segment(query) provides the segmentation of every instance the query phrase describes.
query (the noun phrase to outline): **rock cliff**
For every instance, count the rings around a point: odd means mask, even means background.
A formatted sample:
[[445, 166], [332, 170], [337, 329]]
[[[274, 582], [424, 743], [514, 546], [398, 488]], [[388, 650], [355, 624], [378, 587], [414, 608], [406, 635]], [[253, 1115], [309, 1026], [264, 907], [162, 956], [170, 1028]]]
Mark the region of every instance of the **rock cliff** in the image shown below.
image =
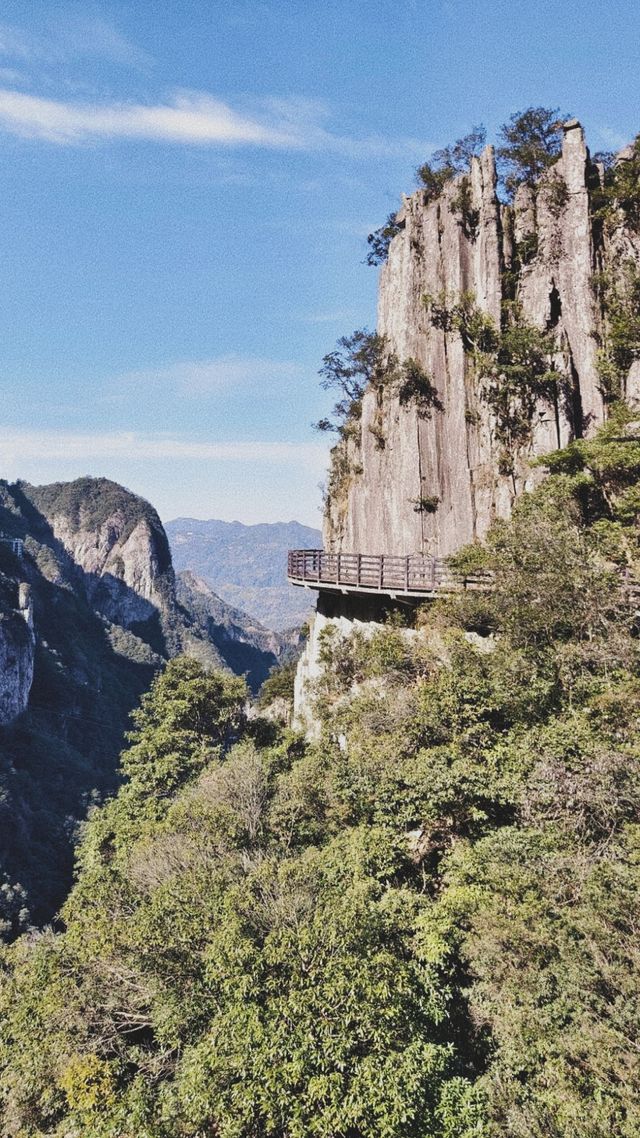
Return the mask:
[[28, 585], [17, 586], [16, 581], [3, 574], [0, 583], [1, 610], [0, 615], [0, 727], [9, 724], [24, 712], [27, 707], [34, 676], [35, 637], [33, 632], [32, 611]]
[[[27, 495], [49, 524], [54, 541], [68, 556], [76, 571], [76, 577], [92, 607], [110, 621], [129, 629], [149, 632], [154, 623], [170, 625], [175, 603], [175, 582], [167, 538], [157, 513], [148, 503], [121, 486], [106, 479], [82, 478], [70, 483], [57, 483], [45, 486], [24, 488]], [[170, 628], [164, 627], [165, 639], [169, 631], [167, 648], [172, 649]]]
[[[340, 440], [333, 450], [325, 511], [324, 545], [331, 552], [447, 555], [485, 534], [495, 518], [509, 516], [515, 498], [542, 476], [531, 460], [593, 432], [606, 417], [609, 403], [618, 398], [640, 403], [640, 143], [619, 153], [611, 171], [591, 159], [579, 122], [564, 123], [561, 154], [533, 186], [522, 182], [509, 205], [500, 201], [493, 147], [471, 160], [470, 173], [451, 179], [436, 200], [422, 189], [403, 199], [380, 278], [377, 332], [383, 337], [388, 364], [384, 378], [377, 374], [344, 422]], [[296, 679], [294, 713], [297, 726], [314, 733], [313, 687], [320, 674], [322, 631], [332, 623], [343, 636], [360, 620], [353, 597], [338, 603], [322, 592]], [[408, 396], [401, 381], [408, 363], [422, 384], [423, 399]]]
[[[600, 355], [605, 334], [605, 304], [601, 282], [613, 283], [628, 263], [640, 264], [640, 245], [637, 234], [621, 220], [615, 226], [603, 227], [596, 206], [604, 172], [591, 161], [579, 122], [566, 122], [561, 157], [543, 176], [535, 190], [521, 185], [512, 206], [501, 205], [497, 192], [494, 155], [491, 146], [473, 161], [465, 187], [467, 199], [461, 208], [461, 178], [453, 179], [438, 200], [426, 201], [423, 190], [405, 198], [397, 220], [402, 230], [394, 237], [380, 278], [378, 328], [399, 360], [414, 359], [436, 388], [438, 401], [426, 414], [394, 390], [370, 389], [364, 395], [359, 426], [334, 448], [325, 522], [325, 546], [331, 550], [446, 555], [475, 538], [482, 537], [495, 517], [508, 515], [515, 496], [534, 481], [530, 460], [592, 430], [605, 418], [607, 394]], [[505, 303], [517, 306], [520, 321], [553, 338], [552, 364], [561, 377], [554, 396], [536, 400], [526, 437], [507, 455], [494, 406], [483, 396], [487, 379], [473, 362], [455, 321], [433, 320], [433, 300], [443, 308], [465, 298], [500, 329]], [[640, 364], [635, 360], [619, 378], [622, 395], [632, 400], [640, 396]]]

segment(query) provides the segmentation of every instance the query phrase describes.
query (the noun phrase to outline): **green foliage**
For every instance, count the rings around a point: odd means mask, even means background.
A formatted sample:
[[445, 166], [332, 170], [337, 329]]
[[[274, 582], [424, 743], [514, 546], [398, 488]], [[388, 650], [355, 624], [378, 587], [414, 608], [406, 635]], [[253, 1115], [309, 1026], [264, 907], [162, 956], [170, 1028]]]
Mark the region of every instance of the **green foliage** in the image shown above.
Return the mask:
[[428, 513], [432, 514], [436, 512], [438, 506], [440, 501], [440, 497], [433, 495], [424, 495], [416, 499], [410, 500], [413, 502], [415, 511], [421, 513]]
[[510, 455], [530, 441], [536, 410], [540, 403], [556, 406], [565, 386], [564, 376], [549, 362], [557, 348], [552, 335], [541, 331], [526, 322], [517, 306], [512, 305], [507, 307], [493, 363], [484, 379], [482, 395], [495, 417], [496, 437]]
[[485, 356], [495, 351], [498, 343], [498, 333], [491, 318], [478, 307], [474, 293], [464, 292], [451, 299], [444, 290], [436, 295], [424, 294], [423, 300], [428, 312], [429, 318], [433, 326], [447, 333], [454, 331], [460, 335], [466, 352], [476, 356]]
[[640, 270], [631, 258], [620, 265], [596, 276], [593, 282], [605, 319], [604, 337], [598, 355], [598, 367], [603, 392], [610, 401], [624, 397], [624, 387], [629, 369], [634, 361], [640, 359]]
[[259, 707], [263, 708], [267, 707], [276, 700], [281, 699], [293, 704], [294, 683], [297, 665], [297, 660], [290, 660], [274, 667], [263, 683], [259, 693], [258, 702]]
[[473, 204], [471, 180], [468, 175], [463, 175], [460, 179], [456, 194], [452, 197], [450, 205], [452, 212], [458, 216], [459, 223], [466, 237], [473, 241], [476, 236], [480, 218], [480, 212]]
[[370, 266], [376, 266], [387, 261], [390, 243], [395, 236], [402, 231], [403, 226], [396, 220], [396, 214], [391, 212], [381, 227], [368, 235], [367, 242], [370, 248], [366, 258], [366, 263]]
[[636, 233], [640, 232], [640, 134], [632, 143], [630, 156], [621, 160], [616, 160], [611, 156], [594, 155], [594, 162], [600, 157], [605, 157], [604, 181], [594, 186], [592, 196], [594, 204], [594, 216], [611, 231], [622, 223]]
[[503, 446], [502, 473], [511, 475], [516, 452], [530, 442], [536, 411], [540, 403], [556, 407], [565, 385], [565, 378], [549, 361], [557, 349], [552, 335], [536, 328], [526, 322], [518, 305], [513, 302], [503, 304], [502, 327], [498, 330], [489, 316], [479, 308], [472, 293], [463, 293], [451, 300], [443, 291], [437, 296], [425, 295], [423, 299], [433, 326], [447, 333], [455, 332], [461, 337], [464, 349], [471, 360], [476, 375], [481, 381], [480, 394], [494, 415], [496, 440]]
[[323, 671], [315, 692], [321, 736], [313, 743], [287, 732], [260, 743], [242, 723], [242, 685], [230, 676], [205, 674], [193, 661], [174, 661], [142, 702], [123, 764], [127, 779], [116, 797], [93, 813], [83, 836], [77, 883], [65, 907], [60, 932], [20, 938], [4, 953], [0, 970], [0, 1109], [6, 1136], [197, 1138], [212, 1133], [231, 1138], [378, 1138], [576, 1138], [634, 1138], [638, 1131], [637, 995], [640, 965], [636, 931], [640, 922], [640, 658], [634, 623], [619, 575], [602, 550], [613, 534], [636, 541], [640, 451], [631, 411], [620, 407], [599, 434], [547, 457], [547, 481], [519, 501], [512, 517], [453, 559], [459, 571], [492, 570], [491, 592], [461, 594], [422, 610], [414, 628], [399, 617], [345, 634], [332, 622], [321, 635]]
[[397, 364], [395, 357], [389, 350], [386, 337], [363, 329], [339, 339], [337, 348], [325, 356], [320, 371], [322, 387], [326, 390], [337, 390], [339, 397], [333, 409], [333, 420], [323, 419], [316, 425], [317, 429], [336, 431], [343, 435], [352, 423], [357, 420], [363, 395], [369, 386], [382, 387], [394, 377]]
[[431, 163], [425, 163], [418, 168], [416, 174], [419, 183], [424, 190], [427, 200], [432, 200], [440, 196], [446, 184], [459, 174], [467, 174], [470, 168], [472, 157], [479, 155], [486, 143], [486, 129], [481, 126], [475, 126], [470, 133], [450, 145], [435, 152]]
[[432, 379], [420, 366], [414, 359], [410, 358], [403, 362], [398, 390], [398, 396], [401, 406], [413, 405], [422, 419], [430, 418], [432, 409], [440, 411], [444, 409]]
[[501, 128], [499, 134], [500, 145], [496, 151], [501, 178], [508, 195], [512, 197], [519, 185], [523, 183], [535, 188], [540, 177], [559, 157], [562, 144], [562, 124], [568, 117], [556, 108], [530, 107], [521, 112], [514, 113]]
[[612, 407], [609, 419], [592, 438], [576, 440], [564, 449], [545, 456], [537, 461], [569, 488], [580, 508], [583, 517], [589, 524], [587, 535], [591, 546], [614, 562], [636, 568], [640, 551], [638, 540], [638, 524], [640, 520], [640, 498], [638, 494], [640, 479], [640, 443], [634, 411], [624, 403], [617, 403]]

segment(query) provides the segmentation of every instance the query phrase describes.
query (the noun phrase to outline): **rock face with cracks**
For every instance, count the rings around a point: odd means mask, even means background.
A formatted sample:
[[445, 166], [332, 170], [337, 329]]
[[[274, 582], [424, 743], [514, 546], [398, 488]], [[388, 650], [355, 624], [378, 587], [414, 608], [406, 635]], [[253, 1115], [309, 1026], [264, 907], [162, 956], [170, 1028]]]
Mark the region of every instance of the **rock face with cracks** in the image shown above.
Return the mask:
[[24, 712], [27, 706], [33, 681], [35, 637], [31, 626], [30, 609], [19, 606], [17, 609], [0, 612], [0, 726], [6, 726]]
[[[599, 169], [591, 162], [579, 122], [565, 123], [561, 158], [543, 176], [535, 189], [521, 185], [512, 206], [501, 205], [497, 193], [494, 155], [491, 146], [471, 162], [466, 223], [459, 206], [461, 178], [451, 181], [437, 200], [426, 202], [423, 190], [405, 198], [397, 218], [403, 229], [392, 241], [379, 283], [378, 329], [400, 361], [413, 358], [434, 383], [440, 404], [424, 417], [412, 403], [403, 405], [394, 389], [365, 392], [358, 429], [334, 448], [325, 521], [325, 547], [334, 551], [446, 556], [475, 538], [483, 538], [493, 519], [509, 515], [515, 497], [539, 478], [529, 460], [592, 432], [606, 417], [606, 401], [597, 366], [604, 316], [594, 283], [601, 273], [616, 272], [628, 260], [640, 264], [639, 238], [622, 223], [606, 233], [594, 217], [593, 194], [599, 183]], [[534, 412], [528, 442], [509, 458], [508, 472], [493, 413], [482, 393], [482, 380], [472, 365], [458, 330], [434, 327], [423, 297], [444, 297], [449, 305], [466, 293], [499, 329], [504, 300], [516, 301], [522, 320], [553, 337], [556, 352], [551, 363], [563, 377], [562, 391], [554, 401], [540, 401]], [[640, 368], [636, 361], [623, 378], [621, 394], [632, 401], [640, 397]], [[426, 500], [434, 507], [420, 509]]]
[[[422, 189], [404, 199], [396, 220], [400, 226], [380, 275], [377, 331], [386, 338], [386, 350], [400, 362], [414, 360], [438, 394], [428, 409], [401, 398], [397, 384], [368, 387], [363, 396], [360, 414], [333, 449], [324, 522], [324, 545], [329, 552], [447, 556], [475, 539], [483, 539], [494, 519], [508, 517], [516, 497], [543, 477], [531, 460], [594, 432], [607, 416], [608, 392], [600, 355], [608, 337], [606, 290], [624, 288], [625, 271], [640, 275], [640, 237], [620, 210], [604, 225], [598, 206], [602, 202], [603, 168], [591, 160], [579, 121], [565, 122], [561, 155], [534, 186], [520, 185], [511, 206], [499, 200], [493, 147], [472, 159], [470, 173], [450, 181], [439, 198], [430, 201]], [[545, 335], [552, 349], [547, 365], [560, 377], [552, 397], [534, 399], [526, 436], [507, 454], [495, 405], [486, 396], [486, 376], [477, 366], [455, 322], [433, 321], [433, 299], [448, 310], [465, 298], [500, 331], [507, 305], [520, 323]], [[328, 619], [320, 606], [297, 674], [295, 714], [297, 724], [315, 731], [312, 691], [319, 672], [320, 634]], [[619, 397], [640, 404], [640, 359], [634, 358], [618, 377]], [[617, 163], [633, 159], [632, 147], [618, 154]]]

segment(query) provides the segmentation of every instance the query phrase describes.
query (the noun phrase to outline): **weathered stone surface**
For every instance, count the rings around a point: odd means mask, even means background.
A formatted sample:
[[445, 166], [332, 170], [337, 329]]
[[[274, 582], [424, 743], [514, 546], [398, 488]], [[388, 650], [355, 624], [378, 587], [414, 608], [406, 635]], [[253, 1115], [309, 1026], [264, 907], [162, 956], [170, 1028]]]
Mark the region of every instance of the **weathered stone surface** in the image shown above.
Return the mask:
[[33, 679], [35, 638], [26, 615], [30, 609], [0, 612], [0, 725], [6, 726], [23, 713], [27, 706]]
[[[374, 595], [368, 596], [344, 595], [320, 591], [316, 611], [309, 623], [309, 634], [302, 654], [298, 662], [294, 686], [293, 727], [305, 732], [309, 738], [317, 738], [320, 733], [320, 724], [315, 711], [316, 684], [322, 675], [324, 666], [321, 660], [323, 633], [330, 627], [342, 638], [349, 638], [356, 629], [367, 639], [378, 631], [387, 611], [386, 603]], [[410, 628], [404, 628], [401, 634], [410, 640], [419, 637], [419, 633]]]
[[[326, 548], [334, 551], [445, 556], [471, 541], [484, 536], [495, 518], [509, 516], [515, 497], [541, 477], [529, 460], [594, 431], [606, 416], [606, 404], [598, 373], [598, 348], [604, 332], [604, 316], [593, 281], [596, 272], [617, 279], [630, 261], [640, 266], [640, 237], [619, 221], [604, 227], [595, 221], [590, 194], [604, 174], [591, 163], [579, 121], [565, 122], [562, 155], [534, 188], [520, 185], [512, 207], [499, 204], [492, 147], [473, 160], [470, 178], [471, 206], [478, 219], [473, 233], [454, 207], [461, 180], [449, 184], [439, 200], [427, 204], [422, 190], [403, 200], [400, 216], [405, 226], [393, 240], [380, 279], [378, 327], [399, 359], [413, 358], [430, 375], [444, 408], [422, 419], [414, 407], [401, 405], [397, 392], [365, 393], [359, 431], [335, 448], [324, 534]], [[564, 393], [555, 406], [541, 403], [534, 413], [529, 443], [514, 456], [513, 472], [505, 475], [495, 424], [457, 332], [432, 327], [424, 302], [425, 295], [440, 297], [449, 305], [464, 293], [472, 293], [479, 308], [499, 327], [503, 301], [515, 299], [526, 322], [553, 335], [558, 350], [552, 364], [565, 376]], [[311, 732], [317, 731], [309, 694], [321, 671], [319, 653], [321, 632], [331, 620], [347, 636], [354, 622], [346, 616], [320, 613], [315, 618], [296, 681], [295, 714], [297, 725]], [[634, 361], [622, 383], [624, 397], [640, 405], [640, 361]], [[416, 509], [422, 498], [438, 501], [434, 512]], [[632, 147], [617, 155], [618, 162], [633, 158]]]
[[[598, 377], [597, 354], [602, 321], [593, 287], [593, 273], [640, 257], [639, 238], [620, 226], [612, 236], [596, 235], [590, 205], [590, 188], [594, 173], [579, 122], [565, 123], [562, 156], [534, 189], [519, 188], [512, 212], [498, 203], [493, 152], [489, 146], [471, 166], [471, 202], [479, 220], [474, 233], [468, 233], [453, 205], [460, 182], [450, 183], [441, 198], [426, 205], [422, 190], [403, 200], [404, 229], [393, 239], [380, 279], [378, 326], [401, 361], [412, 356], [433, 379], [444, 409], [421, 419], [414, 406], [402, 406], [393, 391], [380, 399], [370, 390], [363, 399], [360, 437], [339, 445], [345, 470], [328, 502], [324, 535], [327, 548], [349, 552], [446, 555], [475, 538], [483, 537], [494, 518], [509, 515], [515, 496], [541, 476], [530, 469], [529, 459], [566, 444], [573, 436], [590, 433], [604, 420], [606, 408]], [[553, 333], [558, 349], [554, 365], [565, 374], [567, 393], [553, 406], [541, 404], [534, 415], [530, 444], [517, 455], [513, 473], [502, 473], [501, 448], [491, 416], [457, 333], [432, 327], [423, 298], [445, 293], [449, 304], [465, 292], [473, 294], [479, 307], [499, 325], [501, 305], [508, 294], [505, 273], [527, 240], [526, 263], [519, 267], [516, 297], [526, 322]], [[634, 363], [625, 384], [628, 397], [640, 398], [640, 373]], [[436, 512], [416, 509], [421, 499], [438, 499]]]
[[89, 598], [107, 618], [126, 627], [137, 622], [148, 620], [156, 610], [165, 611], [172, 592], [172, 573], [163, 572], [156, 533], [145, 518], [141, 518], [133, 528], [122, 510], [116, 510], [97, 527], [86, 525], [74, 526], [66, 514], [53, 513], [49, 519], [54, 535], [85, 574], [85, 585]]

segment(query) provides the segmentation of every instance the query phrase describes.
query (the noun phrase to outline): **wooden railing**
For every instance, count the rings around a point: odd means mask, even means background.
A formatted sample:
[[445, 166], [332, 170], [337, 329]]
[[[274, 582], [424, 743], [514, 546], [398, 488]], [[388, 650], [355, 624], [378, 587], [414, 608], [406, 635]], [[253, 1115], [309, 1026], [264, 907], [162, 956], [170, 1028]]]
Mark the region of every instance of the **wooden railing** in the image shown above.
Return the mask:
[[288, 577], [291, 583], [321, 588], [325, 586], [347, 590], [391, 594], [434, 594], [440, 591], [455, 592], [468, 588], [483, 590], [490, 588], [491, 574], [479, 572], [465, 576], [452, 570], [445, 560], [418, 554], [405, 556], [339, 553], [329, 553], [322, 550], [291, 550], [288, 555]]

